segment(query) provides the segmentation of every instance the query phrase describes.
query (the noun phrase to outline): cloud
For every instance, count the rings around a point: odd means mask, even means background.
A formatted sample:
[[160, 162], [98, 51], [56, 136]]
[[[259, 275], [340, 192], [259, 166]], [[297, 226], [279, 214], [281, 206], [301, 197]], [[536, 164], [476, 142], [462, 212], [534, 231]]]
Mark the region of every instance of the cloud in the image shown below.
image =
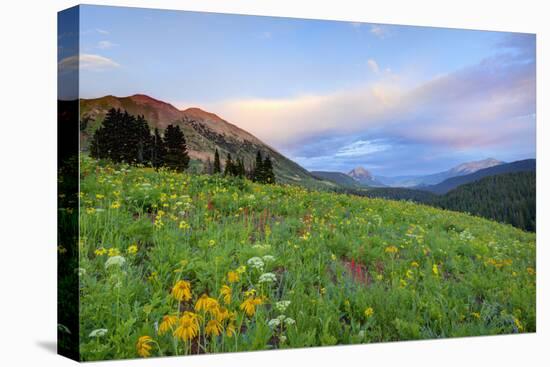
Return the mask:
[[80, 70], [101, 71], [108, 69], [113, 68], [119, 67], [120, 65], [114, 61], [108, 58], [99, 55], [91, 54], [81, 54], [80, 57], [77, 55], [67, 57], [58, 62], [58, 68], [61, 73], [62, 72], [80, 69]]
[[101, 40], [103, 41], [99, 41], [96, 47], [99, 49], [109, 49], [115, 46], [117, 46], [118, 45], [110, 41], [106, 40]]
[[381, 39], [385, 38], [388, 34], [388, 28], [380, 25], [371, 25], [370, 32], [376, 36]]
[[360, 156], [362, 157], [373, 153], [380, 152], [385, 150], [390, 149], [390, 145], [386, 144], [382, 141], [378, 140], [359, 140], [344, 146], [339, 149], [334, 155], [337, 157], [341, 157], [343, 158]]
[[109, 31], [102, 29], [96, 28], [96, 32], [100, 33], [101, 34], [105, 35], [109, 34]]
[[379, 67], [377, 63], [374, 59], [368, 59], [367, 63], [370, 70], [374, 73], [379, 73], [380, 71]]
[[351, 22], [349, 23], [352, 28], [357, 29], [362, 28], [360, 27], [364, 24], [360, 22]]
[[[278, 148], [298, 156], [305, 143], [331, 135], [367, 136], [363, 140], [372, 140], [373, 135], [410, 144], [424, 144], [457, 150], [480, 149], [484, 147], [525, 147], [534, 143], [535, 85], [535, 63], [526, 56], [522, 58], [503, 53], [486, 59], [477, 64], [440, 76], [422, 84], [411, 87], [400, 82], [407, 79], [384, 73], [376, 81], [355, 88], [323, 94], [306, 94], [285, 98], [248, 98], [224, 101], [205, 106], [232, 122]], [[368, 143], [357, 142], [339, 153], [344, 155], [372, 148]], [[375, 63], [369, 63], [371, 70]]]

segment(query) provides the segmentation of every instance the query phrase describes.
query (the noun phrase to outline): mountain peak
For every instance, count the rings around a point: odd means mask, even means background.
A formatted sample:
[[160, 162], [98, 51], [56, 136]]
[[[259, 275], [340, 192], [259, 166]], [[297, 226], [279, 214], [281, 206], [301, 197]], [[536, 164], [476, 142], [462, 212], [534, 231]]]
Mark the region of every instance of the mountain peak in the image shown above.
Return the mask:
[[453, 167], [450, 171], [454, 173], [466, 174], [473, 173], [482, 169], [492, 167], [506, 163], [493, 158], [487, 158], [482, 160], [463, 163], [457, 166]]
[[358, 166], [350, 171], [347, 175], [357, 180], [362, 180], [369, 179], [369, 180], [373, 178], [372, 174], [366, 169], [362, 166]]

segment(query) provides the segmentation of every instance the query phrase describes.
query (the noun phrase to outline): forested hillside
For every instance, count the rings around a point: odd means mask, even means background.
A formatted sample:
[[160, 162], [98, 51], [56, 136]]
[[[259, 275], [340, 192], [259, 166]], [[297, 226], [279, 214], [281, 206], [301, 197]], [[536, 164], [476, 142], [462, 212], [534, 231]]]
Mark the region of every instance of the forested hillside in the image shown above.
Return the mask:
[[536, 172], [518, 172], [486, 177], [478, 181], [460, 186], [443, 196], [437, 198], [435, 205], [450, 210], [465, 212], [511, 224], [517, 227], [530, 231], [536, 231], [535, 219], [536, 215]]

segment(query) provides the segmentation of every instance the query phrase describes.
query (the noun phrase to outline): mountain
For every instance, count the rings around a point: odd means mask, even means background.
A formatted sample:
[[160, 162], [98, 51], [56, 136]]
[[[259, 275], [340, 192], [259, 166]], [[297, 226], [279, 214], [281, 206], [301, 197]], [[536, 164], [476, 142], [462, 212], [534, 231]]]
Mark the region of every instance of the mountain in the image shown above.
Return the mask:
[[517, 172], [536, 171], [536, 159], [528, 159], [509, 163], [502, 164], [478, 170], [473, 173], [460, 176], [456, 176], [445, 180], [435, 185], [422, 187], [422, 190], [429, 191], [438, 194], [444, 194], [461, 185], [479, 180], [485, 177], [490, 176], [508, 173]]
[[347, 175], [363, 185], [373, 187], [382, 187], [386, 185], [376, 180], [374, 176], [367, 170], [363, 167], [359, 166], [351, 170]]
[[194, 164], [194, 170], [201, 171], [208, 158], [213, 162], [215, 149], [218, 149], [223, 163], [227, 154], [244, 158], [246, 164], [250, 169], [255, 159], [257, 151], [261, 151], [264, 156], [269, 155], [272, 160], [277, 182], [299, 184], [308, 187], [319, 188], [332, 186], [331, 184], [312, 175], [306, 170], [251, 134], [213, 113], [195, 107], [180, 110], [170, 104], [142, 94], [137, 94], [126, 97], [117, 97], [111, 95], [94, 99], [80, 99], [81, 134], [81, 149], [86, 151], [94, 131], [99, 127], [110, 108], [118, 108], [124, 110], [133, 115], [143, 115], [151, 127], [163, 130], [170, 124], [179, 125], [184, 133], [190, 156]]
[[329, 181], [337, 185], [341, 186], [345, 188], [350, 188], [359, 189], [364, 187], [363, 185], [352, 177], [346, 174], [341, 172], [321, 171], [311, 171], [311, 174], [323, 180]]
[[408, 188], [428, 186], [437, 184], [445, 180], [453, 177], [465, 175], [473, 173], [481, 169], [487, 168], [503, 164], [504, 162], [492, 158], [488, 158], [483, 160], [463, 163], [445, 171], [427, 175], [418, 175], [389, 177], [377, 176], [376, 179], [384, 185], [392, 187], [410, 187]]
[[511, 224], [516, 227], [529, 231], [536, 231], [536, 171], [524, 171], [487, 176], [479, 180], [462, 185], [450, 191], [436, 200], [435, 205], [445, 209], [464, 212]]

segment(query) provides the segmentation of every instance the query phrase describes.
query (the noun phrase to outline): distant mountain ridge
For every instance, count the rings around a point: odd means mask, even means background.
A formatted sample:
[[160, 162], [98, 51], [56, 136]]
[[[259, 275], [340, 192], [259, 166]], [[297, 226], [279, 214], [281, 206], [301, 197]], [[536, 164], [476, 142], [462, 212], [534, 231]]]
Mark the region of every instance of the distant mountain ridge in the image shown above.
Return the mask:
[[244, 158], [249, 169], [255, 159], [256, 154], [259, 150], [264, 156], [269, 155], [272, 160], [277, 181], [284, 183], [291, 183], [311, 187], [326, 187], [327, 183], [312, 175], [308, 171], [253, 135], [213, 113], [195, 107], [179, 110], [170, 104], [143, 94], [136, 94], [128, 97], [118, 97], [110, 95], [99, 98], [80, 100], [81, 136], [81, 149], [86, 150], [93, 134], [100, 125], [109, 109], [114, 108], [124, 110], [133, 115], [143, 115], [151, 127], [163, 130], [170, 124], [178, 125], [183, 129], [190, 157], [203, 166], [208, 159], [213, 161], [215, 149], [218, 149], [223, 163], [228, 152], [234, 157]]
[[492, 158], [488, 158], [481, 160], [462, 163], [448, 170], [428, 175], [421, 175], [401, 176], [391, 177], [377, 176], [376, 179], [387, 186], [393, 187], [420, 188], [424, 186], [428, 186], [437, 184], [449, 178], [459, 176], [470, 174], [482, 169], [500, 165], [506, 163]]
[[477, 181], [485, 177], [508, 173], [536, 171], [536, 159], [527, 159], [498, 165], [476, 171], [470, 174], [460, 176], [456, 176], [443, 181], [435, 185], [427, 186], [420, 188], [423, 190], [438, 194], [444, 194], [456, 188], [461, 185]]
[[361, 166], [358, 166], [351, 170], [347, 175], [363, 185], [373, 187], [381, 187], [386, 186], [380, 182], [372, 175], [370, 171]]

